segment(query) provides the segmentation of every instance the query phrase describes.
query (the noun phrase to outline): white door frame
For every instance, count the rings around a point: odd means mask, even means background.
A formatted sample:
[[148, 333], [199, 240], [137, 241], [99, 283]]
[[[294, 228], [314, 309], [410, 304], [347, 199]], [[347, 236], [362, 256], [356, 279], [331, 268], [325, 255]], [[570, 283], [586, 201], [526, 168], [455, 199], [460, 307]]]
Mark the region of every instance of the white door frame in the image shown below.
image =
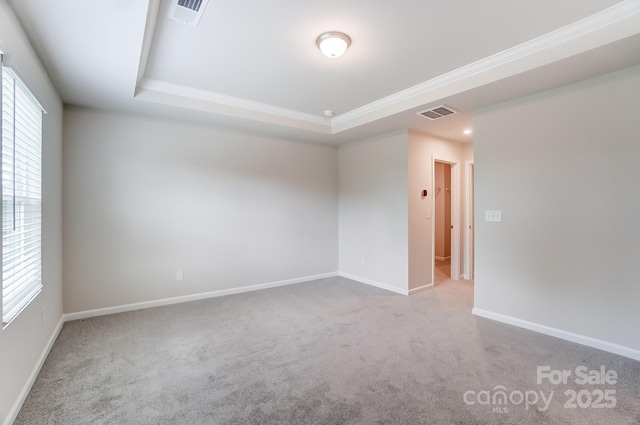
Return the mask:
[[472, 245], [473, 232], [475, 231], [473, 212], [473, 206], [472, 197], [474, 200], [472, 189], [474, 182], [474, 176], [473, 172], [474, 162], [473, 160], [467, 160], [465, 163], [465, 168], [467, 180], [465, 199], [465, 236], [464, 240], [465, 252], [464, 272], [463, 279], [473, 279], [473, 271], [472, 267], [474, 252]]
[[[433, 194], [432, 199], [432, 211], [435, 213], [436, 208], [435, 203], [435, 162], [447, 163], [451, 165], [451, 220], [453, 227], [451, 234], [451, 280], [460, 280], [460, 164], [459, 160], [433, 155], [432, 156], [431, 166], [432, 176], [431, 193]], [[432, 221], [432, 256], [431, 260], [432, 264], [432, 282], [435, 286], [435, 215]]]

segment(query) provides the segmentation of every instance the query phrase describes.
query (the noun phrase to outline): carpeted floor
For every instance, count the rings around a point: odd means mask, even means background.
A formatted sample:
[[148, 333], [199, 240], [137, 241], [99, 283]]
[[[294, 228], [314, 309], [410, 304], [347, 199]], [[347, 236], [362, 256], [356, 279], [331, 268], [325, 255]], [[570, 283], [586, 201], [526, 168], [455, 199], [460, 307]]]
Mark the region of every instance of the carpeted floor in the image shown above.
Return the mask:
[[[448, 281], [432, 289], [407, 298], [338, 277], [292, 286], [66, 323], [17, 419], [16, 425], [55, 424], [490, 424], [640, 424], [640, 363], [632, 360], [470, 315], [474, 290], [470, 283]], [[602, 366], [617, 373], [617, 382], [598, 385], [577, 383], [575, 369], [581, 365], [594, 370]], [[566, 384], [537, 383], [537, 366], [573, 371]]]

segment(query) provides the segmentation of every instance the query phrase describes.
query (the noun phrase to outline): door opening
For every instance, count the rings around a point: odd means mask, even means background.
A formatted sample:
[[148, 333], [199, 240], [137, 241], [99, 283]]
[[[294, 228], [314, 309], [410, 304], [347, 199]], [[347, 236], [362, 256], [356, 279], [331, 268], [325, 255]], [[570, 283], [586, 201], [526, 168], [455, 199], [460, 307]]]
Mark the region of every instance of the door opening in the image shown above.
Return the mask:
[[434, 165], [434, 253], [434, 285], [440, 284], [452, 278], [452, 211], [452, 164], [435, 160]]
[[[431, 238], [432, 246], [430, 261], [432, 265], [432, 280], [434, 287], [447, 280], [459, 280], [461, 276], [460, 264], [461, 256], [461, 245], [463, 233], [460, 233], [461, 224], [460, 203], [460, 162], [456, 159], [450, 159], [432, 155], [432, 209], [433, 213]], [[444, 203], [442, 208], [446, 211], [442, 215], [444, 218], [440, 228], [436, 231], [437, 211], [439, 199]], [[444, 255], [436, 251], [436, 240], [438, 233], [444, 235], [443, 239], [445, 251]], [[444, 266], [444, 274], [436, 276], [436, 269], [438, 265]], [[436, 262], [436, 256], [440, 262], [444, 260], [444, 264]], [[446, 204], [450, 205], [447, 212]], [[441, 179], [436, 175], [440, 173]]]

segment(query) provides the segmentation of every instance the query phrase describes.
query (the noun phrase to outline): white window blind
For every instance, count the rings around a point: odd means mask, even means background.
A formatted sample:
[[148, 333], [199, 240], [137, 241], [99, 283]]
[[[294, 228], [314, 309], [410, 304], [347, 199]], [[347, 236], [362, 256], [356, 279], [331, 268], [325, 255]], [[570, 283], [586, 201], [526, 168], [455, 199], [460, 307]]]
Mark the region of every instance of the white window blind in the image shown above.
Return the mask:
[[3, 326], [9, 324], [42, 289], [41, 244], [41, 210], [42, 126], [42, 108], [16, 74], [10, 68], [2, 66], [2, 104], [1, 121], [2, 145], [1, 149], [2, 179], [2, 315]]

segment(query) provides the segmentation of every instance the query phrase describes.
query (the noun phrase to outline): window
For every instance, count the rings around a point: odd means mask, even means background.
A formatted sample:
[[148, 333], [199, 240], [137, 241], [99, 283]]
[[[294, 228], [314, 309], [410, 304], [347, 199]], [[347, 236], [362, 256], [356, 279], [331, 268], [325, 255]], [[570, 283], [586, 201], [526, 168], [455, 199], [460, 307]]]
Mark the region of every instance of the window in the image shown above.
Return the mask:
[[41, 246], [41, 208], [42, 108], [17, 75], [3, 63], [2, 70], [1, 150], [2, 180], [2, 320], [4, 326], [11, 322], [39, 293], [42, 287]]

